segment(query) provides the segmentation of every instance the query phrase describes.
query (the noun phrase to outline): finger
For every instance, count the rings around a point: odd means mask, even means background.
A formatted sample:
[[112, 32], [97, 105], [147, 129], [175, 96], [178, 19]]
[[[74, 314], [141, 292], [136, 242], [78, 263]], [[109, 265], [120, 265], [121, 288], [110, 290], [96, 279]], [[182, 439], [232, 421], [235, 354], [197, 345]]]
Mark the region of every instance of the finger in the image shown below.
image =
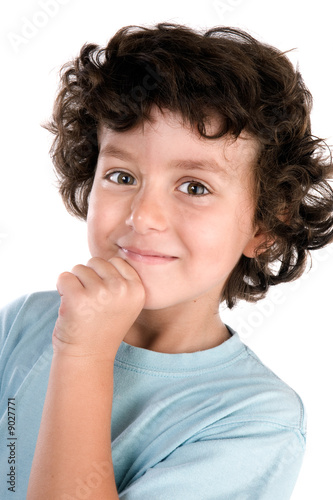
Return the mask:
[[83, 286], [79, 279], [72, 273], [68, 272], [64, 272], [59, 275], [56, 285], [58, 292], [61, 296], [77, 292], [82, 290]]
[[77, 278], [81, 283], [84, 288], [90, 288], [90, 289], [99, 285], [102, 277], [90, 266], [86, 266], [80, 264], [73, 267], [72, 272]]
[[101, 258], [97, 257], [93, 257], [88, 261], [87, 266], [93, 269], [103, 280], [107, 281], [115, 277], [121, 277], [127, 280], [141, 280], [134, 268], [123, 259], [119, 257], [113, 257], [107, 261]]
[[128, 280], [138, 281], [138, 282], [142, 283], [142, 281], [139, 275], [135, 269], [126, 261], [120, 257], [114, 257], [108, 260], [108, 262], [112, 264], [125, 279]]
[[108, 261], [104, 259], [97, 257], [92, 257], [87, 263], [87, 267], [94, 271], [102, 280], [107, 280], [113, 277], [119, 277], [119, 271]]

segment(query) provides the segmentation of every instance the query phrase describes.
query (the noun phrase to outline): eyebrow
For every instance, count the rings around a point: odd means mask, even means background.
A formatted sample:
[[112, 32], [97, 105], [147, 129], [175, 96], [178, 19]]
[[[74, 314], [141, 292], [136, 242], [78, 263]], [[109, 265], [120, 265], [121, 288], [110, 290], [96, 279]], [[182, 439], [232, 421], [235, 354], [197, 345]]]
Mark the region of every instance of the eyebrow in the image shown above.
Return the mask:
[[125, 161], [132, 161], [134, 160], [134, 156], [130, 153], [124, 150], [118, 148], [110, 144], [106, 144], [99, 152], [99, 156], [112, 156]]
[[208, 171], [219, 174], [224, 176], [228, 175], [226, 170], [218, 163], [214, 159], [207, 160], [188, 159], [184, 160], [178, 160], [171, 162], [171, 165], [176, 168], [181, 168], [187, 170], [197, 170]]
[[[229, 174], [227, 172], [216, 160], [212, 159], [206, 160], [208, 159], [190, 159], [186, 159], [174, 160], [170, 162], [171, 168], [176, 168], [188, 170], [197, 170], [208, 171], [219, 174], [223, 176], [227, 176]], [[101, 156], [111, 156], [119, 159], [125, 161], [135, 161], [135, 157], [129, 152], [120, 148], [110, 144], [106, 144], [101, 150], [99, 154]]]

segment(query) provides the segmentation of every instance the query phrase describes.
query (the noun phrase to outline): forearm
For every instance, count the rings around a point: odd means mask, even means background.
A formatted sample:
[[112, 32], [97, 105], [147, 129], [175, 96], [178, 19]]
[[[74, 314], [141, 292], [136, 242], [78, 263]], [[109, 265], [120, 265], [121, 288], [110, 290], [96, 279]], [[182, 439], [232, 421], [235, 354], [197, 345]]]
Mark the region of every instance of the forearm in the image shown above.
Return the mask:
[[77, 493], [78, 489], [85, 490], [88, 500], [113, 500], [118, 498], [114, 477], [111, 456], [111, 417], [113, 386], [113, 364], [108, 360], [103, 361], [86, 358], [74, 358], [55, 354], [51, 366], [50, 376], [36, 448], [29, 483], [27, 500], [36, 500], [48, 498], [50, 500], [68, 500], [78, 498]]

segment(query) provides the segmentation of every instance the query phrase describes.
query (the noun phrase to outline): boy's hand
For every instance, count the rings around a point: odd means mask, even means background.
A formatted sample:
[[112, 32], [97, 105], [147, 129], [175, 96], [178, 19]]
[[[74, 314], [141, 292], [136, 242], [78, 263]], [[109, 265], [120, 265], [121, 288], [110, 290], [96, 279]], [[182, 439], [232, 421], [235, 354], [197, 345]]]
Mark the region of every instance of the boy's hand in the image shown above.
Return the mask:
[[71, 273], [67, 272], [61, 274], [58, 279], [57, 286], [58, 291], [61, 296], [61, 303], [57, 320], [52, 338], [54, 353], [78, 357], [88, 357], [114, 360], [117, 351], [121, 342], [143, 308], [145, 297], [144, 287], [136, 271], [125, 261], [117, 256], [107, 261], [96, 257], [89, 260], [87, 266], [79, 265], [74, 267]]

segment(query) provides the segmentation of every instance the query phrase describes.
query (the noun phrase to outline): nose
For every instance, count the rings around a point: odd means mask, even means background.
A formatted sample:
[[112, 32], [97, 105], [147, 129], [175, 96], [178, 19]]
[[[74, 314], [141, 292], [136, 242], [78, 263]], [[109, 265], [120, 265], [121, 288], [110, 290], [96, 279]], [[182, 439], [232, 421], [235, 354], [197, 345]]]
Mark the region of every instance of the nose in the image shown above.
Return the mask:
[[162, 197], [155, 191], [147, 189], [143, 189], [142, 191], [136, 193], [132, 201], [130, 209], [130, 213], [126, 221], [127, 225], [133, 228], [135, 232], [142, 234], [152, 231], [164, 231], [167, 227], [167, 211], [166, 203], [162, 201]]

